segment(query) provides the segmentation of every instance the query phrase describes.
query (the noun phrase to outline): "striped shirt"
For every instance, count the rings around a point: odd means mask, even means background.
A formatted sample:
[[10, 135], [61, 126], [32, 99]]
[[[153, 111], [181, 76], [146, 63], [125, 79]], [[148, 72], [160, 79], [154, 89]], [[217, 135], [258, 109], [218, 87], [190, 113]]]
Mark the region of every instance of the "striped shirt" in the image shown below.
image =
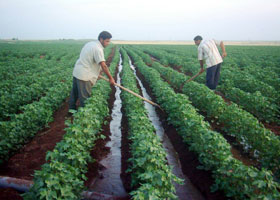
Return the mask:
[[81, 51], [79, 59], [76, 62], [73, 72], [73, 76], [80, 80], [87, 81], [91, 81], [92, 84], [95, 84], [102, 69], [101, 68], [100, 62], [105, 61], [104, 54], [104, 48], [100, 42], [101, 41], [95, 41], [85, 44]]
[[221, 56], [217, 47], [220, 43], [220, 41], [216, 41], [213, 39], [209, 40], [202, 40], [199, 46], [198, 47], [198, 60], [205, 60], [207, 67], [208, 68], [223, 62], [223, 60]]

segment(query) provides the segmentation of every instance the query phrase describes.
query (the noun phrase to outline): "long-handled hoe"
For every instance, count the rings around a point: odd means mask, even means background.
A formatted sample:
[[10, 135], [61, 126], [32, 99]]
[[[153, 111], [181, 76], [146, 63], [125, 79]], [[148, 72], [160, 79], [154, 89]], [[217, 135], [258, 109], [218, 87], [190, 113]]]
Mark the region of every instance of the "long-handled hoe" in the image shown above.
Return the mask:
[[186, 81], [182, 83], [181, 87], [180, 85], [180, 89], [181, 91], [185, 83], [187, 83], [193, 80], [197, 77], [204, 72], [203, 70], [203, 72], [199, 72], [195, 75]]
[[[162, 110], [160, 106], [157, 104], [149, 100], [134, 92], [116, 83], [114, 85], [126, 91], [139, 98], [151, 104], [152, 105], [156, 106]], [[99, 75], [99, 77], [107, 81], [107, 82], [111, 82], [109, 80], [101, 75]]]

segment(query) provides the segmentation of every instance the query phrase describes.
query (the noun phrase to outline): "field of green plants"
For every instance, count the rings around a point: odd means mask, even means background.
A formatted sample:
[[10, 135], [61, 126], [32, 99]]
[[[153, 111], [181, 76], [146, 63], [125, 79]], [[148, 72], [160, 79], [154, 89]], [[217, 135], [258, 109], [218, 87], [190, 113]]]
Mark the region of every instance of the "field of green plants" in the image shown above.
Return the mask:
[[[220, 82], [216, 93], [205, 86], [205, 73], [188, 83], [186, 81], [199, 72], [200, 68], [197, 58], [197, 49], [195, 45], [112, 45], [104, 49], [111, 74], [116, 78], [119, 72], [121, 85], [141, 95], [144, 94], [135, 78], [143, 82], [148, 94], [162, 109], [155, 109], [162, 123], [163, 131], [174, 130], [172, 134], [177, 137], [171, 141], [175, 150], [183, 172], [204, 199], [280, 199], [280, 51], [280, 46], [225, 46], [228, 54], [222, 65]], [[71, 118], [67, 117], [67, 104], [72, 85], [72, 70], [85, 41], [61, 41], [27, 42], [17, 41], [11, 43], [0, 41], [0, 175], [33, 181], [33, 186], [25, 192], [8, 191], [0, 187], [0, 199], [17, 196], [18, 199], [83, 199], [83, 192], [88, 190], [87, 181], [93, 179], [89, 174], [101, 160], [94, 156], [94, 151], [103, 152], [108, 137], [105, 133], [111, 120], [112, 105], [115, 90], [106, 80], [99, 80], [92, 89], [92, 95], [86, 102], [86, 106], [77, 110]], [[125, 153], [127, 159], [122, 159], [121, 164], [127, 166], [122, 172], [122, 178], [127, 194], [123, 199], [197, 199], [184, 197], [178, 193], [178, 185], [183, 185], [188, 181], [176, 176], [167, 158], [169, 154], [157, 134], [142, 100], [122, 90], [121, 97], [123, 121], [121, 129], [122, 133], [122, 157]], [[18, 173], [11, 171], [18, 163], [16, 158], [21, 157], [23, 163], [31, 160], [32, 154], [23, 154], [27, 151], [40, 151], [31, 143], [39, 137], [47, 137], [50, 132], [56, 135], [56, 131], [64, 131], [59, 141], [47, 141], [38, 145], [46, 148], [39, 156], [43, 160], [30, 167], [34, 171]], [[48, 131], [57, 122], [65, 124], [63, 128]], [[188, 158], [186, 150], [190, 152], [194, 158]], [[137, 73], [132, 72], [132, 63]], [[193, 169], [191, 177], [187, 171]], [[123, 152], [123, 145], [128, 152]], [[119, 65], [123, 65], [120, 73]], [[63, 119], [56, 116], [65, 116]]]

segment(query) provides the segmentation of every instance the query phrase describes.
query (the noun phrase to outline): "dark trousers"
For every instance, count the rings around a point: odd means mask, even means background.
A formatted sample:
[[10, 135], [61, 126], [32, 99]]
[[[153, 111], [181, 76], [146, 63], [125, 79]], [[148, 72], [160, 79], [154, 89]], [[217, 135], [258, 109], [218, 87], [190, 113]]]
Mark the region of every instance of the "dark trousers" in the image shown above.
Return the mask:
[[85, 103], [85, 100], [91, 96], [91, 92], [93, 84], [89, 81], [83, 81], [78, 79], [74, 77], [73, 78], [73, 84], [70, 96], [69, 105], [69, 109], [77, 109], [76, 107], [76, 103], [79, 98], [80, 106], [83, 107], [84, 107]]
[[214, 90], [215, 90], [218, 84], [218, 82], [220, 77], [220, 73], [221, 63], [218, 64], [211, 67], [207, 68], [206, 77], [206, 85], [209, 89]]

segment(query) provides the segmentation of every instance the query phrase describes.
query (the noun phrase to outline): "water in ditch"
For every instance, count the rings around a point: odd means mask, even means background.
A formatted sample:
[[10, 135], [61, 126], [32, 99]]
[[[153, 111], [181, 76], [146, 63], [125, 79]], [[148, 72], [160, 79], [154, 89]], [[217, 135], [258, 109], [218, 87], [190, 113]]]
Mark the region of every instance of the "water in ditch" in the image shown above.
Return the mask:
[[[156, 130], [156, 133], [159, 137], [167, 154], [167, 156], [168, 164], [173, 167], [172, 171], [176, 176], [184, 180], [184, 185], [180, 185], [176, 183], [174, 184], [176, 189], [176, 193], [180, 200], [181, 199], [187, 200], [194, 199], [200, 200], [204, 199], [200, 192], [196, 189], [190, 181], [183, 173], [181, 167], [180, 161], [176, 152], [168, 137], [165, 133], [164, 129], [157, 114], [154, 106], [144, 101], [145, 105], [146, 110], [147, 109], [149, 118], [153, 124]], [[137, 77], [135, 68], [132, 63], [130, 59], [129, 60], [130, 66], [132, 70], [133, 70], [139, 85], [142, 91], [143, 97], [148, 99], [151, 100], [151, 98], [148, 94], [140, 79]]]
[[[91, 185], [89, 189], [93, 191], [98, 193], [107, 194], [119, 197], [127, 196], [128, 195], [125, 190], [123, 186], [122, 181], [120, 177], [121, 171], [121, 123], [122, 115], [121, 110], [122, 104], [120, 96], [121, 90], [115, 86], [116, 90], [114, 103], [111, 116], [113, 117], [110, 123], [110, 133], [111, 131], [110, 141], [105, 145], [110, 148], [110, 152], [107, 157], [100, 161], [100, 164], [106, 167], [100, 171], [101, 176], [96, 179]], [[120, 74], [122, 70], [122, 59], [120, 58], [117, 77], [117, 83], [120, 84]]]

